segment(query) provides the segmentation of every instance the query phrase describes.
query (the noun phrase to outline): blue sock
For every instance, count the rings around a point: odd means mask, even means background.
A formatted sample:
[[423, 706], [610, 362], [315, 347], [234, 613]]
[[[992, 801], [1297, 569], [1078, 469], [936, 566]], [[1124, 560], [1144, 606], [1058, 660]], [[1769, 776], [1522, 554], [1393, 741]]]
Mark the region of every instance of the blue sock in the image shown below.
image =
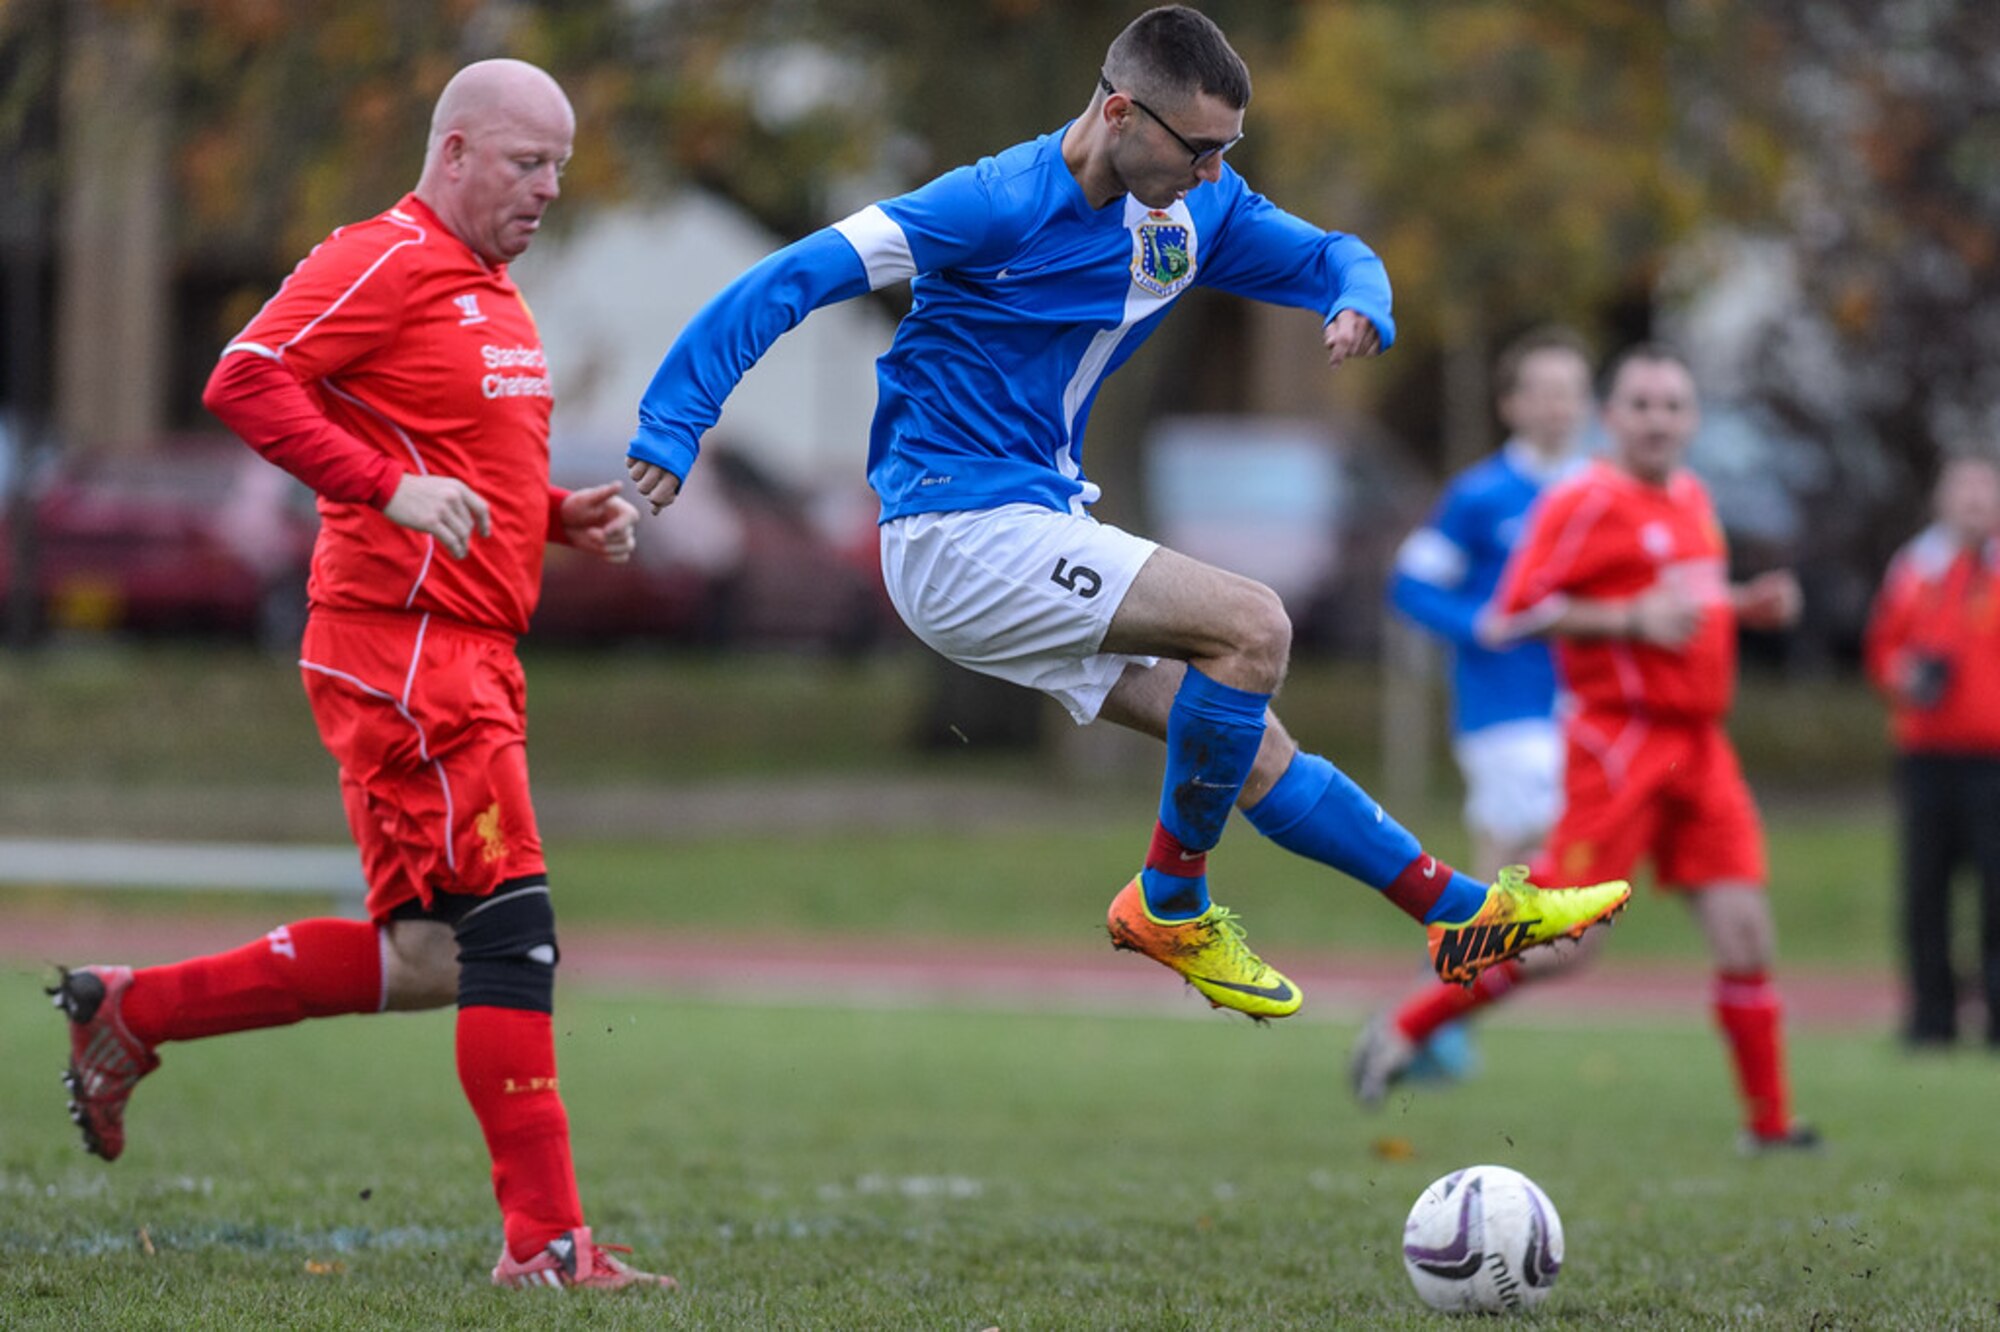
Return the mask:
[[1200, 916], [1209, 907], [1204, 854], [1218, 842], [1262, 742], [1270, 696], [1224, 686], [1189, 665], [1175, 697], [1167, 725], [1167, 758], [1156, 834], [1140, 877], [1148, 911], [1163, 921]]
[[1414, 836], [1384, 812], [1381, 806], [1324, 757], [1300, 751], [1269, 793], [1245, 814], [1254, 827], [1281, 847], [1344, 872], [1384, 894], [1425, 922], [1464, 920], [1477, 911], [1486, 897], [1487, 885], [1428, 857]]

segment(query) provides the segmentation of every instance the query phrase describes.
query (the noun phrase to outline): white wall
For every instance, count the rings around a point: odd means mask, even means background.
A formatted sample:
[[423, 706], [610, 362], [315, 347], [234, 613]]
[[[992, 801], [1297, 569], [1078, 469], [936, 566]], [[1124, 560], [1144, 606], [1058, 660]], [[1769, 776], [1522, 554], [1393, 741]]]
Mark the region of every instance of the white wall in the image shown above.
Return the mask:
[[[689, 190], [660, 203], [600, 210], [564, 234], [544, 236], [512, 269], [534, 312], [550, 359], [556, 394], [552, 445], [558, 479], [573, 482], [602, 473], [605, 479], [623, 475], [624, 448], [636, 428], [638, 402], [673, 339], [711, 295], [782, 244], [741, 211], [708, 194]], [[820, 310], [780, 340], [730, 397], [714, 436], [751, 455], [787, 482], [812, 490], [836, 483], [858, 484], [865, 464], [868, 427], [875, 400], [874, 361], [889, 345], [894, 323], [866, 302], [848, 302]]]

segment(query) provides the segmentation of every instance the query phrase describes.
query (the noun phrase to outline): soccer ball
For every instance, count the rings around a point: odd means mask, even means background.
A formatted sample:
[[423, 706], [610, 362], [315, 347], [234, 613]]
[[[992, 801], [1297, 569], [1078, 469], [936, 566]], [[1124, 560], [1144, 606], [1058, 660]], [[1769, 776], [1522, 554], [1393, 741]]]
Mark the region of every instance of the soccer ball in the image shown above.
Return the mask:
[[1423, 1302], [1440, 1311], [1497, 1313], [1531, 1309], [1546, 1298], [1561, 1268], [1565, 1243], [1560, 1219], [1550, 1200], [1534, 1182], [1513, 1169], [1495, 1165], [1477, 1165], [1458, 1170], [1433, 1182], [1416, 1201], [1405, 1223], [1403, 1250], [1405, 1268]]

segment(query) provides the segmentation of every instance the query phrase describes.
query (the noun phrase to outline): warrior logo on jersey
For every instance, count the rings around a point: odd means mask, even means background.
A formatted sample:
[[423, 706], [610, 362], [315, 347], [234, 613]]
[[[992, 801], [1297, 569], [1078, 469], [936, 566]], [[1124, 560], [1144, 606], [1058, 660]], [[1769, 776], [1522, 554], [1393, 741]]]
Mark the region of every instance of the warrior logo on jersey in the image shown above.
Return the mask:
[[1176, 294], [1193, 279], [1193, 229], [1165, 213], [1153, 210], [1134, 230], [1134, 250], [1131, 268], [1134, 283], [1155, 296], [1168, 297]]

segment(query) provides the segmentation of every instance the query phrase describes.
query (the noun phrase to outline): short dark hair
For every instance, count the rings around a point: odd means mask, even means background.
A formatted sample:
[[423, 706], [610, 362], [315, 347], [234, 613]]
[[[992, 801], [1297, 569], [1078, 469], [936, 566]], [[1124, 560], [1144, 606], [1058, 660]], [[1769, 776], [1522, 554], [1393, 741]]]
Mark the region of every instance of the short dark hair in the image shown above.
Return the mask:
[[1522, 369], [1529, 358], [1542, 352], [1559, 351], [1575, 355], [1588, 370], [1591, 359], [1588, 347], [1583, 338], [1572, 329], [1559, 325], [1543, 325], [1531, 329], [1511, 341], [1502, 351], [1496, 362], [1493, 384], [1496, 398], [1504, 398], [1518, 388]]
[[1615, 355], [1607, 367], [1603, 379], [1604, 391], [1607, 397], [1615, 387], [1625, 367], [1636, 362], [1676, 364], [1692, 376], [1692, 367], [1684, 354], [1671, 344], [1656, 340], [1647, 340], [1630, 345]]
[[1238, 111], [1247, 107], [1252, 93], [1248, 68], [1216, 24], [1199, 11], [1178, 4], [1149, 9], [1125, 28], [1109, 47], [1103, 64], [1107, 75], [1120, 91], [1130, 90], [1134, 95], [1172, 101], [1206, 93]]

